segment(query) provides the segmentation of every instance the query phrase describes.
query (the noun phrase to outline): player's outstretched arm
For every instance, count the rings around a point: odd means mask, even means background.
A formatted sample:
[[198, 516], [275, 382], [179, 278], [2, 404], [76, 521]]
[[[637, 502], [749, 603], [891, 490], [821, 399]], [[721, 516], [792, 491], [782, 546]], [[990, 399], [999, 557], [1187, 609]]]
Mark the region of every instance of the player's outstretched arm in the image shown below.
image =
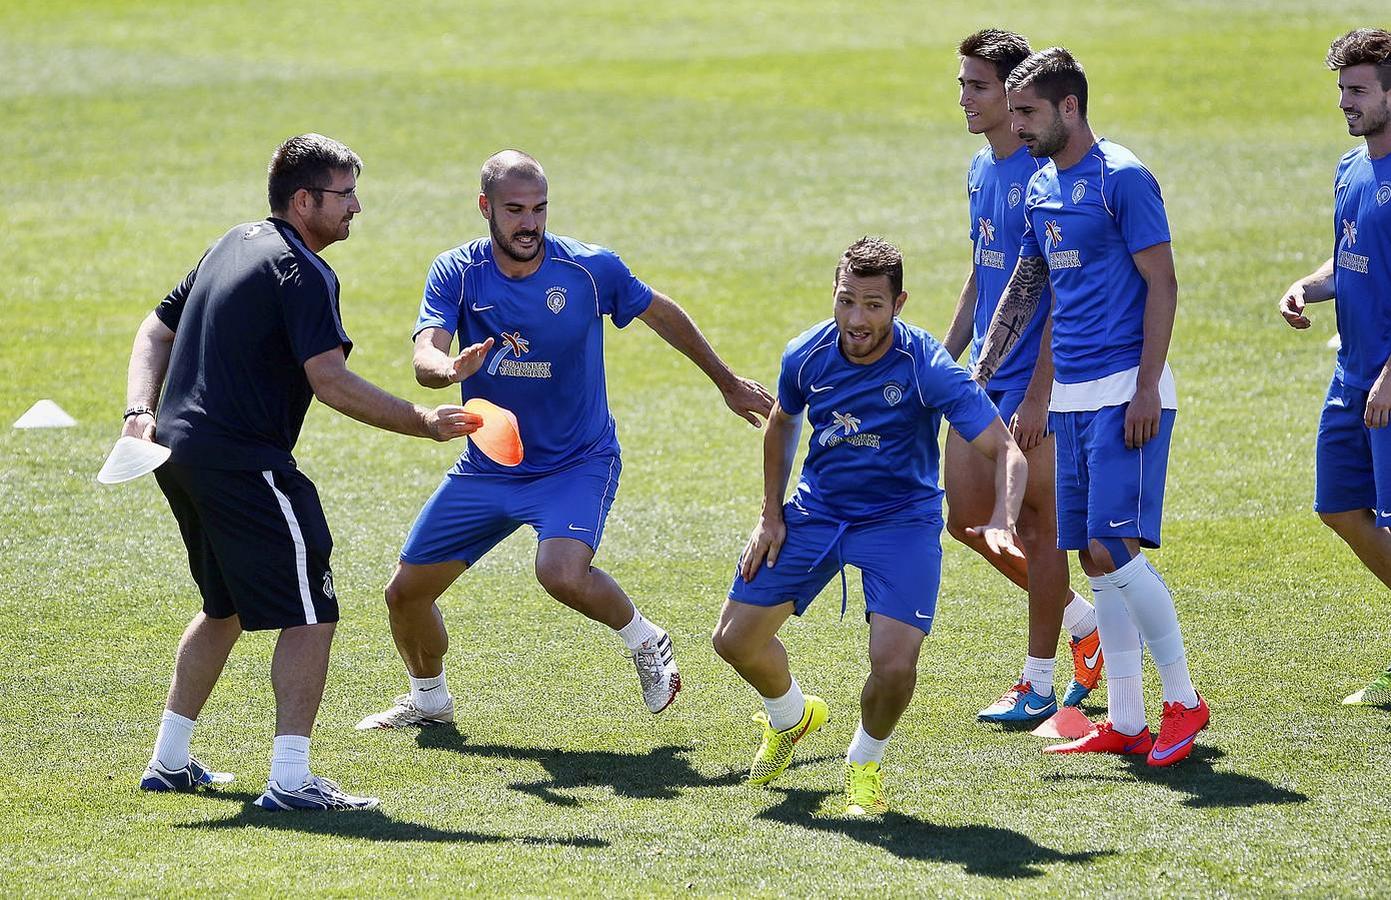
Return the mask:
[[775, 402], [769, 414], [763, 444], [764, 495], [760, 517], [740, 558], [740, 573], [746, 582], [752, 581], [762, 565], [774, 566], [786, 535], [782, 506], [793, 463], [802, 420], [801, 416], [793, 417], [785, 414]]
[[[169, 364], [175, 332], [167, 327], [152, 311], [141, 323], [133, 343], [128, 369], [127, 408], [145, 407], [152, 410], [156, 408]], [[122, 435], [153, 441], [155, 431], [155, 418], [152, 414], [142, 413], [123, 420]]]
[[1054, 374], [1051, 340], [1052, 326], [1052, 316], [1049, 310], [1042, 329], [1038, 357], [1025, 395], [1008, 424], [1009, 430], [1022, 451], [1027, 452], [1040, 444], [1047, 432], [1047, 420]]
[[316, 398], [345, 415], [378, 428], [403, 434], [445, 441], [472, 433], [482, 425], [481, 417], [465, 411], [460, 406], [444, 405], [429, 409], [394, 396], [348, 370], [342, 349], [337, 347], [310, 358], [303, 366]]
[[983, 525], [966, 528], [969, 535], [983, 537], [995, 553], [1024, 557], [1016, 542], [1016, 525], [1027, 477], [1027, 461], [1002, 421], [997, 418], [972, 441], [971, 445], [995, 463], [995, 504], [990, 522]]
[[1135, 392], [1127, 408], [1125, 420], [1125, 445], [1132, 449], [1140, 447], [1158, 434], [1161, 415], [1161, 404], [1158, 385], [1165, 363], [1171, 340], [1176, 310], [1178, 288], [1170, 242], [1165, 241], [1132, 254], [1132, 258], [1147, 286], [1146, 303], [1143, 322], [1143, 342]]
[[976, 303], [976, 278], [974, 265], [972, 266], [962, 287], [949, 325], [942, 342], [943, 346], [954, 360], [959, 359], [962, 353], [970, 343], [973, 334]]
[[413, 358], [413, 367], [418, 383], [426, 387], [441, 388], [460, 382], [479, 370], [494, 342], [492, 337], [465, 348], [455, 357], [450, 354], [453, 338], [451, 333], [442, 328], [426, 327], [416, 337]]
[[1305, 314], [1306, 304], [1325, 301], [1334, 298], [1334, 260], [1331, 256], [1315, 271], [1296, 281], [1287, 289], [1278, 306], [1280, 314], [1290, 326], [1300, 330], [1310, 328], [1311, 322]]
[[1043, 257], [1021, 257], [1005, 288], [985, 336], [973, 376], [982, 385], [988, 383], [1024, 331], [1040, 302], [1048, 279], [1048, 269]]
[[669, 344], [692, 360], [718, 388], [730, 409], [756, 427], [760, 424], [759, 417], [768, 418], [773, 402], [772, 396], [759, 382], [736, 375], [713, 349], [689, 315], [675, 302], [659, 292], [655, 292], [650, 305], [639, 317]]

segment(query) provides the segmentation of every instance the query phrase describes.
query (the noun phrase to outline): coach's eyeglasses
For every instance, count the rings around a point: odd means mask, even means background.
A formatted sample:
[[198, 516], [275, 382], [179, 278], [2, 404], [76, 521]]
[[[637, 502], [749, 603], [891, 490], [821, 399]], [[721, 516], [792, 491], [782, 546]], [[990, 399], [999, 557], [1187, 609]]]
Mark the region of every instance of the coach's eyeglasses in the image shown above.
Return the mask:
[[356, 198], [356, 191], [355, 187], [344, 190], [337, 190], [329, 188], [323, 188], [311, 187], [306, 189], [318, 193], [330, 193], [338, 195], [342, 197], [346, 200], [350, 200]]

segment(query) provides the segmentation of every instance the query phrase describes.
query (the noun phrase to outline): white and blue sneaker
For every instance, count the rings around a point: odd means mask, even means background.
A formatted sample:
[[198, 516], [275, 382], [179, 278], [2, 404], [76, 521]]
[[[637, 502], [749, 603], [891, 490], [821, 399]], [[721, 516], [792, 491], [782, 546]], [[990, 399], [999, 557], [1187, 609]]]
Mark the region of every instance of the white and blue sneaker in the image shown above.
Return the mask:
[[156, 792], [186, 792], [201, 787], [231, 783], [235, 776], [231, 773], [210, 771], [191, 756], [185, 768], [170, 771], [164, 768], [156, 761], [152, 760], [144, 771], [139, 786], [142, 790]]
[[1048, 696], [1035, 692], [1030, 681], [1021, 681], [1002, 695], [996, 702], [978, 713], [978, 720], [1001, 723], [1022, 723], [1038, 721], [1053, 716], [1057, 711], [1056, 695], [1051, 692]]
[[373, 810], [381, 803], [377, 797], [356, 796], [345, 793], [336, 782], [310, 774], [308, 779], [297, 789], [291, 790], [283, 788], [274, 780], [269, 780], [264, 793], [254, 803], [257, 807], [272, 811], [299, 810]]

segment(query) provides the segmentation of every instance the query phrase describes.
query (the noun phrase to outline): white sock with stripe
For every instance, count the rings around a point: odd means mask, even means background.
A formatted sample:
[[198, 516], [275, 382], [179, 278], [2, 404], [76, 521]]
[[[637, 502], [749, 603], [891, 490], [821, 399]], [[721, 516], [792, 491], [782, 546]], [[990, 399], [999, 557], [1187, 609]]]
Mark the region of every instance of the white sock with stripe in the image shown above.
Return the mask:
[[1185, 649], [1173, 599], [1165, 583], [1142, 553], [1111, 575], [1112, 583], [1118, 587], [1155, 663], [1163, 684], [1163, 697], [1166, 702], [1178, 702], [1189, 708], [1196, 706], [1197, 696], [1188, 669]]
[[1142, 648], [1140, 637], [1120, 590], [1113, 584], [1109, 574], [1091, 578], [1101, 648], [1107, 667], [1108, 716], [1113, 726], [1122, 733], [1132, 735], [1140, 733], [1146, 726], [1142, 684]]
[[636, 650], [649, 640], [657, 637], [658, 633], [656, 628], [650, 621], [646, 620], [633, 603], [633, 618], [626, 626], [615, 630], [629, 651]]
[[762, 697], [770, 726], [776, 731], [784, 731], [798, 724], [804, 714], [805, 700], [802, 690], [795, 677], [792, 677], [789, 691], [779, 698]]
[[309, 759], [310, 738], [306, 736], [292, 735], [278, 735], [274, 737], [270, 774], [270, 779], [286, 790], [298, 790], [310, 777]]
[[163, 712], [151, 761], [166, 771], [177, 771], [187, 767], [190, 758], [189, 747], [196, 721], [183, 716], [167, 709]]
[[451, 698], [443, 671], [438, 676], [422, 678], [409, 676], [411, 701], [418, 710], [427, 714], [444, 711]]
[[892, 732], [883, 739], [875, 739], [866, 732], [862, 720], [858, 725], [846, 756], [847, 761], [859, 765], [872, 761], [882, 763], [886, 745], [892, 737]]

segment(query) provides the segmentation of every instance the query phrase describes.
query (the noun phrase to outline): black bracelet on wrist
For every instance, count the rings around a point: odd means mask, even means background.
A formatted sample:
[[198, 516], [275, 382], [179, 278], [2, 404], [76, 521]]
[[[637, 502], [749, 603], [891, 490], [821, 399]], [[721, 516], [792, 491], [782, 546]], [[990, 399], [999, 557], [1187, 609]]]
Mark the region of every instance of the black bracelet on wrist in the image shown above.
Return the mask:
[[147, 414], [153, 417], [155, 416], [155, 410], [145, 405], [137, 405], [126, 409], [123, 415], [123, 420], [143, 414]]

